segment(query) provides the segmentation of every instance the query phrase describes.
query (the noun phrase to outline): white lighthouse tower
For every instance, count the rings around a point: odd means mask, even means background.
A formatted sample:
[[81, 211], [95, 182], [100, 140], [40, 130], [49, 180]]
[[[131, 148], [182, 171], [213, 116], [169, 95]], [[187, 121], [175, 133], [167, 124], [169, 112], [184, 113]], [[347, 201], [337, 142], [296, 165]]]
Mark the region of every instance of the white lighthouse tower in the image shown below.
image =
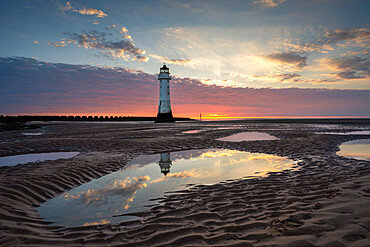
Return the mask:
[[170, 98], [170, 83], [171, 77], [169, 72], [169, 68], [165, 65], [163, 65], [158, 76], [158, 79], [160, 82], [159, 104], [157, 117], [155, 121], [156, 122], [175, 122], [172, 114]]

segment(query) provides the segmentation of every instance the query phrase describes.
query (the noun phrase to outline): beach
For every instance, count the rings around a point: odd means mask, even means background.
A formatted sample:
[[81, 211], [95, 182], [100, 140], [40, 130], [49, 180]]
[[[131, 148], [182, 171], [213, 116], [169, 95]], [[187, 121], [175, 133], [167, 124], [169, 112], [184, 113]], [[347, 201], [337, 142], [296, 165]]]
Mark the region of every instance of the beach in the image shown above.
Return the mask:
[[[370, 130], [370, 124], [367, 120], [355, 122], [322, 123], [309, 120], [298, 123], [268, 121], [264, 122], [252, 121], [186, 122], [155, 124], [151, 122], [119, 123], [77, 122], [62, 122], [44, 123], [41, 128], [34, 130], [35, 135], [25, 135], [26, 130], [0, 131], [0, 156], [36, 153], [61, 152], [79, 152], [80, 154], [72, 158], [24, 164], [11, 167], [0, 167], [0, 246], [7, 246], [216, 246], [369, 246], [370, 236], [370, 214], [368, 210], [370, 194], [370, 161], [342, 157], [336, 154], [341, 143], [353, 140], [370, 138], [369, 134], [334, 134], [338, 132]], [[144, 211], [132, 214], [138, 219], [111, 224], [93, 224], [84, 226], [66, 227], [53, 225], [39, 216], [36, 208], [46, 201], [80, 185], [125, 167], [135, 157], [142, 155], [206, 148], [220, 148], [284, 156], [297, 162], [297, 169], [271, 173], [267, 176], [247, 179], [243, 178], [226, 181], [210, 185], [199, 185], [158, 198], [158, 203]], [[266, 133], [279, 138], [276, 140], [229, 142], [215, 140], [233, 134], [252, 131]], [[184, 134], [183, 131], [203, 130], [197, 133]]]

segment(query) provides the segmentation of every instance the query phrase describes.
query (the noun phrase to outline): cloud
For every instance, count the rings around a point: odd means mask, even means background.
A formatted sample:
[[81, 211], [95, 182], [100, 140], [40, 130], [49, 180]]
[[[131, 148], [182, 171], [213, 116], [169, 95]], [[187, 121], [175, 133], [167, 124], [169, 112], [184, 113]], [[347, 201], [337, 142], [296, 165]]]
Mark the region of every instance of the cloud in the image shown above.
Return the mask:
[[128, 29], [126, 27], [122, 27], [121, 29], [121, 33], [124, 35], [125, 39], [132, 41], [134, 40], [132, 38], [131, 35], [128, 34]]
[[193, 169], [189, 171], [184, 171], [172, 173], [171, 172], [169, 173], [164, 177], [159, 178], [151, 181], [150, 183], [156, 183], [161, 182], [167, 180], [171, 178], [181, 178], [181, 179], [189, 177], [195, 177], [199, 176], [195, 170], [196, 169]]
[[95, 9], [90, 8], [86, 8], [84, 7], [83, 9], [77, 10], [72, 10], [79, 13], [83, 15], [95, 15], [100, 18], [103, 18], [107, 16], [108, 15], [103, 12], [103, 11]]
[[87, 222], [82, 225], [84, 226], [88, 226], [97, 225], [106, 224], [110, 223], [110, 220], [106, 219], [102, 219], [102, 220], [94, 222]]
[[288, 49], [293, 52], [299, 53], [303, 53], [308, 52], [308, 53], [320, 51], [322, 49], [322, 45], [318, 44], [314, 44], [306, 42], [297, 42], [294, 44], [293, 44], [289, 42], [285, 42], [281, 44]]
[[66, 4], [65, 6], [61, 6], [60, 9], [64, 11], [68, 11], [71, 10], [78, 13], [82, 15], [95, 15], [99, 18], [103, 18], [107, 16], [108, 15], [101, 10], [97, 10], [97, 9], [83, 7], [82, 9], [76, 9], [71, 6], [70, 2], [66, 2]]
[[277, 82], [291, 82], [295, 83], [299, 82], [299, 83], [303, 82], [301, 79], [302, 76], [298, 74], [292, 73], [294, 74], [286, 73], [284, 74], [279, 74], [264, 76], [254, 76], [254, 78], [256, 78], [264, 80], [269, 80], [271, 83], [271, 80]]
[[36, 40], [34, 41], [33, 42], [33, 43], [38, 44], [40, 43], [38, 42], [40, 41]]
[[137, 56], [133, 57], [133, 61], [134, 60], [141, 62], [145, 62], [145, 63], [149, 61], [149, 57], [140, 55], [135, 55]]
[[[155, 75], [119, 67], [114, 68], [44, 62], [29, 58], [11, 57], [13, 58], [0, 58], [0, 113], [5, 114], [49, 114], [110, 115], [155, 116], [158, 108], [158, 81]], [[278, 89], [264, 88], [236, 88], [202, 84], [199, 80], [173, 77], [171, 84], [171, 96], [172, 110], [176, 116], [199, 116], [200, 111], [202, 115], [215, 114], [233, 116], [370, 116], [370, 110], [368, 106], [370, 95], [370, 90], [301, 89], [295, 88]]]
[[306, 80], [306, 82], [314, 84], [331, 84], [335, 83], [339, 81], [339, 79], [309, 79], [311, 80]]
[[115, 24], [113, 24], [108, 26], [104, 29], [109, 30], [110, 28], [114, 28], [118, 26]]
[[140, 62], [146, 62], [150, 59], [148, 57], [143, 55], [147, 52], [136, 47], [132, 40], [118, 40], [114, 41], [112, 40], [108, 40], [112, 35], [111, 33], [101, 32], [95, 30], [91, 30], [87, 32], [77, 33], [62, 33], [68, 37], [59, 42], [49, 42], [49, 46], [50, 45], [57, 47], [62, 47], [71, 44], [77, 45], [86, 49], [94, 49], [98, 50], [103, 53], [109, 58], [123, 58], [127, 61], [132, 55], [132, 59]]
[[64, 41], [63, 43], [61, 42], [59, 43], [55, 42], [48, 42], [49, 45], [56, 47], [63, 47], [67, 45]]
[[193, 169], [189, 171], [183, 171], [179, 172], [171, 173], [168, 174], [167, 177], [180, 178], [195, 177], [196, 175], [195, 169]]
[[65, 6], [61, 6], [60, 9], [64, 11], [67, 11], [72, 9], [72, 7], [70, 3], [68, 2], [67, 1]]
[[283, 46], [286, 49], [293, 52], [300, 53], [312, 53], [314, 52], [329, 53], [329, 51], [333, 51], [337, 48], [345, 49], [346, 48], [351, 49], [342, 54], [346, 55], [351, 54], [357, 54], [364, 55], [369, 54], [370, 50], [370, 30], [366, 28], [354, 28], [350, 29], [337, 29], [321, 33], [317, 39], [314, 43], [297, 41], [293, 44], [290, 39], [285, 39], [277, 45]]
[[344, 79], [353, 79], [366, 78], [370, 76], [370, 59], [368, 58], [362, 58], [358, 56], [352, 56], [354, 57], [346, 58], [338, 58], [336, 59], [332, 58], [328, 58], [322, 59], [321, 64], [322, 64], [332, 70], [337, 71], [335, 75], [339, 78]]
[[83, 203], [88, 204], [97, 205], [106, 204], [110, 196], [117, 195], [128, 198], [125, 206], [127, 210], [129, 207], [129, 202], [131, 202], [135, 193], [142, 188], [148, 187], [147, 186], [146, 182], [150, 180], [150, 177], [147, 175], [139, 177], [131, 177], [133, 178], [127, 177], [122, 180], [114, 180], [109, 183], [105, 184], [103, 188], [94, 189], [90, 189], [86, 190], [74, 195], [67, 192], [63, 195], [66, 200], [74, 199], [72, 200], [78, 200]]
[[297, 78], [301, 78], [301, 75], [297, 74], [277, 74], [279, 75], [275, 75], [274, 77], [279, 78], [281, 82], [289, 80], [290, 81], [292, 80], [296, 82], [301, 80]]
[[277, 62], [283, 64], [287, 64], [294, 65], [296, 68], [301, 69], [307, 65], [306, 61], [307, 59], [307, 57], [300, 56], [299, 54], [296, 54], [292, 52], [284, 52], [282, 53], [276, 53], [264, 56], [266, 58], [272, 61]]
[[177, 59], [169, 59], [168, 57], [152, 54], [148, 55], [150, 56], [157, 59], [162, 61], [168, 64], [185, 65], [191, 63], [192, 61], [188, 59], [183, 58]]
[[323, 36], [329, 39], [325, 42], [328, 44], [331, 44], [343, 41], [351, 41], [362, 42], [367, 41], [365, 42], [370, 42], [370, 30], [366, 28], [355, 28], [351, 29], [336, 29], [332, 31], [327, 31], [325, 35]]
[[258, 4], [264, 7], [271, 8], [275, 7], [281, 4], [287, 0], [257, 0], [253, 2], [255, 3], [253, 4]]

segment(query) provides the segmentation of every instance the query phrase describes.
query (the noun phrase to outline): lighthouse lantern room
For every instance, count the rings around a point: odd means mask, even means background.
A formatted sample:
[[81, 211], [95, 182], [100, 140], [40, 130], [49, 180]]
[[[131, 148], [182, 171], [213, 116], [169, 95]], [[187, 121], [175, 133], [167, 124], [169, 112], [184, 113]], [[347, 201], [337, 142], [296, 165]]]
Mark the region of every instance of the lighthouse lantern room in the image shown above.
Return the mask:
[[160, 72], [158, 76], [159, 83], [160, 87], [159, 94], [159, 104], [157, 117], [155, 121], [156, 122], [175, 122], [172, 114], [170, 98], [170, 83], [171, 77], [169, 72], [169, 68], [164, 64], [162, 68], [160, 68]]

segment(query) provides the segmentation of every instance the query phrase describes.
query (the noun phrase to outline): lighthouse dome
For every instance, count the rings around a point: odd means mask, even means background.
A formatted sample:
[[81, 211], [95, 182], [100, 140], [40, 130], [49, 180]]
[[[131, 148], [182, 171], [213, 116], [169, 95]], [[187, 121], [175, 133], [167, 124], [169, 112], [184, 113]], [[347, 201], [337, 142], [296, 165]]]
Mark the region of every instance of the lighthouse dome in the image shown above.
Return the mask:
[[163, 68], [160, 68], [160, 73], [169, 73], [169, 69], [165, 64], [161, 67]]

